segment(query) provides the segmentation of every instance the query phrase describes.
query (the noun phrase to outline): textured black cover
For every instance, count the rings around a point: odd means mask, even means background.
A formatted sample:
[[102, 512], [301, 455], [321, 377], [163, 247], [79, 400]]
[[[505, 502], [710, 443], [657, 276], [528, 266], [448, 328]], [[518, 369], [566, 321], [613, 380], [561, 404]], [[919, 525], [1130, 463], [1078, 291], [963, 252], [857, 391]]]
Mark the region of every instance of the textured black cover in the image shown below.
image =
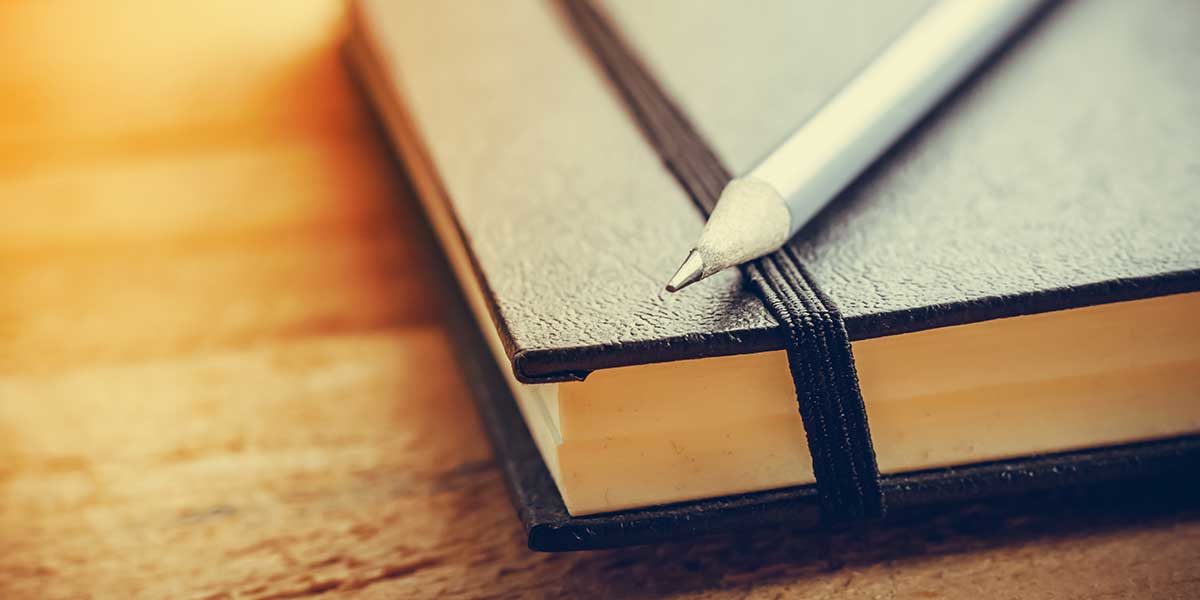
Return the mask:
[[[795, 246], [818, 285], [840, 309], [852, 340], [956, 324], [1200, 289], [1200, 68], [1200, 2], [1145, 3], [1117, 2], [1064, 3], [1045, 17], [799, 234]], [[699, 231], [703, 221], [660, 165], [609, 85], [549, 2], [462, 11], [452, 7], [377, 2], [382, 39], [418, 132], [443, 180], [517, 376], [527, 382], [572, 378], [597, 368], [783, 348], [780, 327], [733, 272], [669, 296], [660, 289]], [[835, 9], [790, 2], [765, 3], [756, 10], [740, 10], [741, 2], [710, 2], [701, 10], [677, 0], [654, 3], [614, 0], [605, 3], [638, 51], [733, 171], [745, 169], [797, 125], [914, 15], [869, 1], [839, 23]], [[809, 12], [827, 15], [801, 37], [790, 36]], [[781, 42], [796, 51], [778, 55]]]

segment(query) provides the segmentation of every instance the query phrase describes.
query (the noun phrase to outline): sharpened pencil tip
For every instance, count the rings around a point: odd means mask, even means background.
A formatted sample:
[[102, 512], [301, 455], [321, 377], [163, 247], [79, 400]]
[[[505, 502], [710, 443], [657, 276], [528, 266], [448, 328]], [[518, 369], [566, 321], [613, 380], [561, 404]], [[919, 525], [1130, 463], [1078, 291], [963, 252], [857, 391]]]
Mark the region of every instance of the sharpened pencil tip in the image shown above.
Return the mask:
[[667, 283], [666, 288], [667, 292], [676, 292], [703, 278], [704, 266], [703, 258], [697, 251], [692, 250], [676, 272]]

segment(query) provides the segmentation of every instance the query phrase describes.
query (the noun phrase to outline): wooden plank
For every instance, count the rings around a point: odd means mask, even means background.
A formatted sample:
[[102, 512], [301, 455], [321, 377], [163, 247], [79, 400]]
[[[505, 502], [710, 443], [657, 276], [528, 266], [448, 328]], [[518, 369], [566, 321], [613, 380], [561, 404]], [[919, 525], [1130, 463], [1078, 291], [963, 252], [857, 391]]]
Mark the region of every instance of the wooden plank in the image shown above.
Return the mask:
[[82, 162], [46, 161], [32, 167], [18, 167], [0, 177], [0, 252], [77, 247], [148, 243], [184, 246], [194, 238], [239, 234], [261, 236], [287, 229], [321, 231], [360, 228], [398, 216], [391, 200], [407, 191], [395, 177], [380, 177], [394, 168], [382, 142], [371, 135], [351, 136], [306, 136], [298, 139], [195, 148], [135, 157], [120, 155]]
[[362, 597], [680, 597], [1013, 598], [1194, 597], [1200, 560], [1200, 515], [1194, 506], [1164, 506], [1053, 517], [955, 512], [909, 527], [835, 539], [840, 567], [830, 568], [821, 538], [784, 531], [762, 532], [652, 547], [556, 556], [527, 551], [440, 321], [449, 283], [403, 179], [344, 71], [336, 47], [346, 28], [341, 2], [272, 3], [47, 0], [0, 4], [0, 228], [0, 598], [239, 598]]

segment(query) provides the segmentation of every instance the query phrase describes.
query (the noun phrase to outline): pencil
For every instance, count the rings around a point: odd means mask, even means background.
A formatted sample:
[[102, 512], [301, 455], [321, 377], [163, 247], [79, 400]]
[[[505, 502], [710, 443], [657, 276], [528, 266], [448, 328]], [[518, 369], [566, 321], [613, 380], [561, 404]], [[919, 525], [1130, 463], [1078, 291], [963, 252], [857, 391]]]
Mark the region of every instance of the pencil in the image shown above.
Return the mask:
[[772, 153], [749, 172], [728, 182], [695, 246], [665, 288], [672, 293], [730, 267], [758, 258], [779, 248], [984, 61], [1044, 4], [1044, 0], [939, 0]]

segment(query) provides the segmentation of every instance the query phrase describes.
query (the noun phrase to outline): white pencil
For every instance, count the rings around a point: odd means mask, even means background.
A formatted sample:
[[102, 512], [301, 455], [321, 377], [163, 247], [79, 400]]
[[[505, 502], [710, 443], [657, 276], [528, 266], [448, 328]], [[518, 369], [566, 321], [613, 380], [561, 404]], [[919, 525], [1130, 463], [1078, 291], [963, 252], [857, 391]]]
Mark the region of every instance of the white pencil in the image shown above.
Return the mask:
[[713, 274], [764, 255], [780, 247], [968, 75], [1042, 5], [1044, 0], [941, 0], [916, 21], [878, 57], [769, 156], [748, 173], [729, 182], [695, 246], [665, 288], [673, 292]]

